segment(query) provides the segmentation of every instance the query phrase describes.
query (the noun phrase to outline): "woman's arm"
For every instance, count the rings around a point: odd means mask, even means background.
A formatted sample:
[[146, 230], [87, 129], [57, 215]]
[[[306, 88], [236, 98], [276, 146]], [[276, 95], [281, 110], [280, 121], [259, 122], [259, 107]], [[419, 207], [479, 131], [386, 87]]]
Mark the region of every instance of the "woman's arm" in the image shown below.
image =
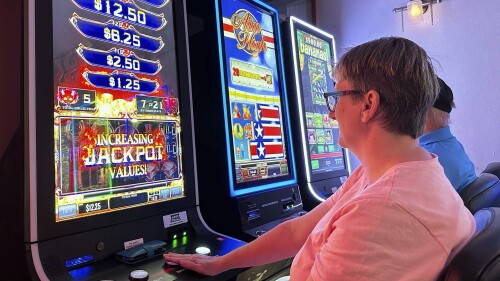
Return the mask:
[[200, 255], [185, 255], [170, 253], [164, 255], [165, 260], [177, 263], [186, 268], [207, 275], [215, 275], [227, 270], [235, 268], [241, 268], [260, 265], [269, 263], [292, 257], [298, 252], [317, 223], [329, 210], [328, 203], [324, 202], [311, 211], [300, 217], [283, 222], [268, 232], [249, 243], [221, 257], [217, 257]]

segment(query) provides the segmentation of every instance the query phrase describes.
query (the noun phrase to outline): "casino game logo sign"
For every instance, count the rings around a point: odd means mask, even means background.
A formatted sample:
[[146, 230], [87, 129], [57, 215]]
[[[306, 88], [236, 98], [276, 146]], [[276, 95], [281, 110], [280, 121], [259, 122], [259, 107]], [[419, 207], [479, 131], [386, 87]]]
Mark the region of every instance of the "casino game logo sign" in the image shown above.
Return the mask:
[[260, 23], [256, 19], [254, 15], [247, 10], [243, 9], [240, 9], [233, 14], [231, 18], [231, 22], [237, 42], [237, 48], [246, 52], [256, 58], [260, 52], [266, 52], [267, 48], [266, 44], [263, 39], [262, 33], [262, 29]]

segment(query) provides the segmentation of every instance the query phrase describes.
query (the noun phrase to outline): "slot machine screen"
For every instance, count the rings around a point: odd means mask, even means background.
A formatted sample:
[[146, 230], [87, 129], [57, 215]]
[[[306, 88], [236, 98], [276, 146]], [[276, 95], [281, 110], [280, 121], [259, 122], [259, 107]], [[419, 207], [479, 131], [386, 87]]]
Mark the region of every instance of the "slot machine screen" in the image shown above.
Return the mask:
[[263, 4], [257, 1], [253, 3], [242, 1], [222, 1], [220, 21], [222, 48], [222, 63], [223, 75], [226, 84], [225, 95], [227, 130], [230, 169], [233, 179], [231, 190], [232, 196], [268, 189], [273, 187], [275, 183], [294, 179], [291, 157], [289, 131], [287, 124], [287, 114], [282, 62], [279, 42], [279, 28], [277, 12], [273, 10], [267, 10]]
[[55, 220], [59, 222], [94, 216], [156, 203], [175, 200], [186, 197], [183, 173], [181, 123], [176, 45], [173, 21], [173, 3], [168, 0], [141, 0], [133, 1], [111, 0], [65, 0], [54, 2], [52, 7], [53, 21], [53, 104], [54, 128], [53, 149], [55, 160], [55, 181], [53, 185], [55, 197]]
[[334, 83], [332, 69], [332, 65], [335, 60], [335, 56], [333, 42], [333, 38], [328, 38], [320, 33], [296, 25], [294, 35], [297, 46], [296, 47], [300, 71], [299, 72], [300, 88], [305, 117], [306, 128], [305, 137], [308, 151], [310, 170], [314, 176], [334, 171], [346, 169], [343, 149], [338, 143], [339, 131], [337, 122], [328, 117], [328, 110], [322, 93], [334, 90]]

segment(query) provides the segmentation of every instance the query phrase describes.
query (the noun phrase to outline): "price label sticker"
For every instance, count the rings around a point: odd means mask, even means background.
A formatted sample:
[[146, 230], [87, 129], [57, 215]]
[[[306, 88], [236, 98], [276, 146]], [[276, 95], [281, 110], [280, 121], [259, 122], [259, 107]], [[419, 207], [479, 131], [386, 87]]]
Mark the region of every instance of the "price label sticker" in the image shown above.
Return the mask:
[[136, 239], [124, 242], [124, 248], [127, 249], [143, 244], [144, 244], [144, 242], [143, 238], [138, 238], [140, 239]]

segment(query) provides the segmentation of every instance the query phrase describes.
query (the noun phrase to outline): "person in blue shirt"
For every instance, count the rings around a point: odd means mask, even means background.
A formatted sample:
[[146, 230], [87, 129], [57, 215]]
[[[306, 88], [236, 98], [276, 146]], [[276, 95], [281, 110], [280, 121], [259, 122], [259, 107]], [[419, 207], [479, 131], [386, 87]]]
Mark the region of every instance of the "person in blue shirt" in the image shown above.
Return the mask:
[[428, 112], [425, 126], [424, 133], [419, 139], [420, 146], [437, 155], [440, 163], [443, 167], [446, 175], [455, 189], [459, 192], [466, 186], [477, 178], [474, 165], [465, 152], [464, 147], [451, 132], [449, 125], [450, 114], [451, 110], [455, 107], [452, 90], [443, 80], [438, 77], [440, 88], [439, 96], [433, 106]]

